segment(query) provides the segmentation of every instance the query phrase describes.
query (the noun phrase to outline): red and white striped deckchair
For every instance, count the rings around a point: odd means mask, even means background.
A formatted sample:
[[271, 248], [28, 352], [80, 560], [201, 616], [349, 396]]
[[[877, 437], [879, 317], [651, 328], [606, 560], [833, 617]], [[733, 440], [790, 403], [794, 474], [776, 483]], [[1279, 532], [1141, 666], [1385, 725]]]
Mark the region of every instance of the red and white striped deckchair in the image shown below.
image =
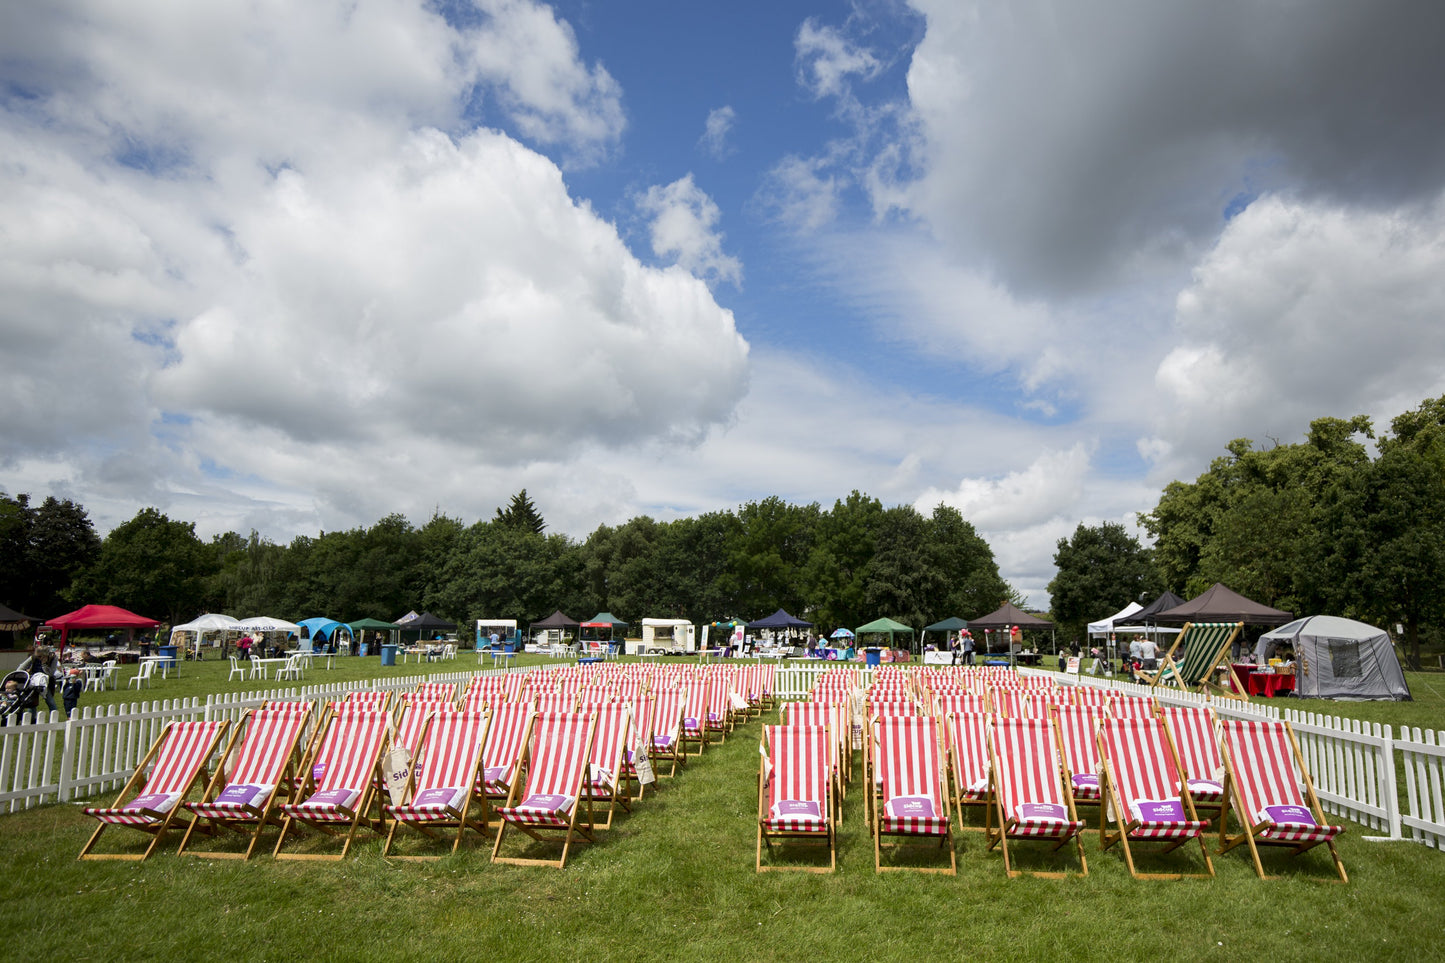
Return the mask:
[[968, 826], [964, 819], [964, 807], [986, 807], [992, 805], [991, 762], [989, 744], [994, 718], [991, 713], [976, 711], [950, 713], [945, 718], [948, 748], [954, 787], [954, 801], [958, 808], [960, 830], [983, 831], [984, 827]]
[[725, 743], [727, 734], [733, 727], [734, 710], [729, 697], [732, 690], [729, 672], [716, 672], [710, 673], [704, 716], [705, 729], [710, 738], [715, 732], [718, 744]]
[[[545, 865], [563, 869], [573, 841], [593, 841], [591, 807], [583, 788], [596, 725], [596, 717], [587, 713], [540, 713], [535, 717], [529, 742], [524, 748], [522, 764], [526, 771], [525, 792], [521, 792], [523, 780], [514, 781], [506, 804], [495, 811], [502, 821], [498, 830], [492, 856], [492, 862], [525, 865]], [[514, 827], [539, 842], [562, 842], [562, 852], [558, 860], [499, 855], [508, 827]], [[584, 806], [589, 810], [586, 818], [580, 814]]]
[[[110, 807], [86, 807], [83, 811], [101, 823], [80, 852], [79, 859], [145, 860], [153, 853], [167, 833], [185, 796], [197, 784], [204, 784], [206, 776], [205, 766], [227, 726], [227, 722], [178, 721], [166, 726]], [[124, 826], [152, 835], [152, 840], [143, 853], [95, 853], [91, 850], [109, 826]]]
[[456, 683], [426, 681], [419, 684], [413, 692], [403, 695], [404, 700], [408, 695], [420, 700], [456, 704], [458, 696]]
[[487, 801], [478, 784], [483, 746], [486, 742], [488, 717], [485, 711], [459, 711], [453, 708], [442, 708], [428, 713], [405, 792], [406, 802], [400, 805], [386, 805], [383, 811], [393, 819], [383, 850], [383, 855], [406, 859], [435, 859], [441, 854], [400, 855], [392, 852], [399, 828], [406, 826], [431, 839], [443, 839], [442, 830], [456, 830], [451, 852], [458, 851], [469, 827], [482, 837], [488, 832]]
[[[657, 690], [652, 697], [654, 705], [652, 715], [651, 729], [645, 742], [651, 761], [666, 760], [670, 762], [669, 777], [676, 774], [678, 763], [686, 763], [686, 755], [683, 751], [682, 734], [685, 692], [677, 686]], [[654, 767], [655, 774], [662, 775], [660, 768]]]
[[[279, 801], [289, 796], [300, 775], [300, 742], [310, 715], [311, 703], [287, 702], [276, 708], [255, 710], [247, 713], [232, 731], [232, 736], [200, 801], [181, 803], [193, 816], [177, 852], [212, 858], [250, 859], [267, 825], [281, 826], [276, 814]], [[189, 849], [196, 833], [215, 838], [225, 831], [250, 836], [244, 852]]]
[[[1215, 872], [1203, 838], [1210, 822], [1198, 820], [1188, 788], [1182, 784], [1174, 750], [1163, 724], [1156, 718], [1105, 718], [1099, 727], [1098, 742], [1105, 768], [1104, 791], [1116, 831], [1101, 831], [1101, 848], [1106, 850], [1116, 842], [1121, 843], [1128, 869], [1134, 878], [1212, 878]], [[1134, 864], [1131, 842], [1165, 843], [1163, 853], [1171, 852], [1193, 839], [1198, 841], [1207, 872], [1201, 873], [1141, 873]]]
[[1113, 718], [1125, 718], [1148, 719], [1157, 717], [1157, 701], [1151, 697], [1126, 695], [1117, 695], [1109, 704], [1107, 713]]
[[[792, 870], [815, 872], [833, 872], [836, 868], [835, 777], [830, 774], [830, 757], [837, 738], [825, 726], [793, 725], [765, 726], [760, 744], [760, 764], [756, 872]], [[763, 845], [771, 851], [775, 840], [820, 842], [828, 847], [829, 866], [762, 865]]]
[[549, 713], [575, 712], [578, 704], [578, 690], [569, 688], [547, 692], [539, 692], [536, 697], [535, 704], [538, 712]]
[[1098, 748], [1097, 733], [1100, 722], [1105, 718], [1104, 706], [1069, 704], [1053, 706], [1063, 765], [1068, 775], [1076, 806], [1086, 805], [1097, 807], [1099, 819], [1098, 832], [1104, 832], [1105, 811], [1102, 781], [1102, 761]]
[[[1224, 853], [1243, 843], [1248, 845], [1257, 875], [1267, 879], [1258, 851], [1260, 845], [1289, 847], [1296, 856], [1324, 842], [1328, 847], [1340, 882], [1349, 882], [1334, 841], [1344, 826], [1327, 824], [1290, 724], [1260, 720], [1222, 719], [1221, 723], [1226, 779], [1226, 803], [1220, 818], [1220, 853]], [[1232, 837], [1228, 833], [1228, 811], [1232, 807], [1242, 830]]]
[[414, 694], [408, 694], [403, 697], [399, 710], [400, 714], [390, 741], [391, 748], [405, 748], [414, 762], [417, 758], [420, 738], [427, 720], [434, 712], [454, 708], [454, 703], [446, 701], [418, 697]]
[[348, 707], [372, 711], [389, 710], [392, 706], [392, 693], [388, 691], [367, 691], [354, 691], [347, 694], [343, 701]]
[[623, 792], [631, 799], [641, 799], [645, 792], [645, 785], [641, 782], [636, 763], [638, 752], [647, 753], [652, 734], [655, 701], [652, 695], [632, 694], [623, 704], [630, 708], [631, 715], [628, 737], [623, 749], [620, 772]]
[[845, 797], [846, 770], [849, 764], [846, 734], [849, 727], [843, 722], [847, 717], [845, 707], [819, 702], [783, 702], [782, 724], [793, 727], [815, 727], [827, 729], [830, 737], [828, 763], [834, 783], [833, 798], [836, 810], [833, 816], [835, 824], [842, 825], [842, 802]]
[[[1011, 879], [1022, 873], [1014, 868], [1009, 846], [1010, 840], [1051, 842], [1056, 852], [1071, 840], [1075, 841], [1082, 875], [1088, 872], [1081, 836], [1085, 823], [1078, 819], [1070, 787], [1064, 782], [1052, 721], [1044, 718], [997, 717], [995, 723], [992, 748], [997, 827], [988, 826], [989, 848], [1001, 845], [1006, 873]], [[1059, 877], [1067, 874], [1061, 872], [1036, 872], [1031, 875]]]
[[499, 702], [491, 708], [489, 725], [484, 747], [478, 788], [489, 801], [501, 801], [507, 798], [514, 783], [535, 712], [530, 702]]
[[[358, 831], [365, 825], [369, 830], [380, 831], [379, 795], [381, 759], [386, 746], [390, 720], [388, 711], [359, 710], [338, 712], [325, 722], [316, 750], [303, 764], [303, 784], [299, 793], [299, 800], [282, 804], [281, 811], [285, 818], [273, 855], [280, 859], [342, 859], [347, 855]], [[340, 854], [302, 854], [281, 852], [287, 837], [298, 821], [332, 836], [346, 836]]]
[[[596, 730], [588, 760], [588, 771], [583, 783], [582, 796], [595, 805], [589, 807], [589, 818], [593, 829], [610, 829], [613, 815], [618, 805], [630, 813], [630, 795], [622, 772], [625, 751], [631, 742], [631, 708], [624, 704], [614, 702], [586, 710], [596, 719]], [[605, 820], [599, 820], [597, 812], [603, 802], [607, 806]]]
[[1222, 812], [1224, 804], [1224, 768], [1214, 713], [1209, 706], [1168, 706], [1160, 706], [1160, 713], [1178, 754], [1184, 777], [1198, 813], [1202, 816], [1207, 813], [1214, 819]]
[[963, 712], [978, 713], [990, 712], [987, 701], [983, 695], [960, 689], [941, 691], [935, 698], [935, 709], [933, 715], [944, 720], [950, 715]]
[[[904, 717], [880, 717], [870, 723], [870, 754], [877, 773], [879, 796], [871, 822], [875, 849], [875, 872], [908, 869], [956, 874], [956, 856], [952, 844], [951, 825], [946, 788], [945, 761], [939, 736], [938, 719], [922, 716]], [[949, 867], [884, 866], [882, 862], [882, 841], [885, 836], [899, 840], [918, 838], [938, 838], [940, 848], [947, 848], [950, 860]]]
[[1053, 703], [1048, 694], [1040, 690], [1011, 686], [995, 686], [990, 689], [989, 698], [992, 710], [1000, 717], [1049, 719], [1049, 706]]
[[[705, 750], [707, 743], [706, 715], [710, 704], [711, 683], [708, 679], [689, 678], [682, 684], [683, 702], [681, 737], [682, 750], [689, 755], [701, 755]], [[690, 745], [697, 745], [697, 752], [687, 751]]]
[[1106, 707], [1115, 695], [1114, 690], [1098, 686], [1078, 684], [1067, 687], [1068, 699], [1072, 704], [1091, 706], [1102, 708]]

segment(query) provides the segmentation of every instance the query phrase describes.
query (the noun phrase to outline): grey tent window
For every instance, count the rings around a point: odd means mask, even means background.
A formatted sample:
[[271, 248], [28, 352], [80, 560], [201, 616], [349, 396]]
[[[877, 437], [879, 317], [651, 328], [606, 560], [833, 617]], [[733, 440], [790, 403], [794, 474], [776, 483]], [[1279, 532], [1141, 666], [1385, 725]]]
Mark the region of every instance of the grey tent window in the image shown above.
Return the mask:
[[1362, 677], [1362, 667], [1359, 642], [1354, 640], [1336, 639], [1328, 639], [1328, 645], [1331, 657], [1332, 675], [1337, 679]]

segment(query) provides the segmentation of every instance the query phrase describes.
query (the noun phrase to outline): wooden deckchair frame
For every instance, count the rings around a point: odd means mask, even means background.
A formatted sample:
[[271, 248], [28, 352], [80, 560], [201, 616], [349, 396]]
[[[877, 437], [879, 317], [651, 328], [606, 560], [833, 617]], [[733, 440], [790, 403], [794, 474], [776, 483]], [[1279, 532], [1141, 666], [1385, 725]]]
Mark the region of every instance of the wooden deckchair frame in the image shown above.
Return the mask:
[[[573, 774], [565, 779], [558, 788], [571, 789], [566, 794], [573, 800], [566, 827], [540, 827], [510, 819], [504, 809], [497, 812], [502, 819], [497, 831], [491, 858], [492, 863], [543, 866], [563, 869], [573, 842], [594, 842], [592, 800], [582, 792], [597, 721], [591, 714], [571, 713], [551, 716], [533, 716], [532, 723], [542, 722], [530, 731], [518, 764], [519, 773], [526, 769], [526, 779], [519, 777], [513, 780], [506, 808], [515, 807], [522, 785], [531, 783], [531, 768], [539, 740], [558, 716], [582, 717], [586, 730], [582, 750], [576, 758]], [[516, 828], [537, 841], [545, 843], [562, 842], [562, 852], [557, 860], [499, 855], [507, 828]], [[587, 811], [586, 820], [579, 818], [585, 804]], [[528, 785], [528, 796], [532, 787]]]
[[[878, 796], [874, 803], [871, 824], [875, 857], [875, 873], [906, 871], [957, 875], [957, 857], [952, 838], [952, 823], [947, 785], [947, 766], [938, 721], [927, 715], [873, 719], [869, 726], [870, 758], [874, 767], [888, 764], [879, 729], [900, 727], [908, 734], [911, 743], [916, 740], [919, 752], [931, 743], [935, 765], [931, 767], [929, 782], [934, 802], [941, 808], [941, 815], [932, 817], [940, 820], [941, 832], [911, 831], [895, 828], [885, 830], [883, 810], [888, 804], [886, 779], [871, 779], [868, 792], [871, 797], [878, 786]], [[949, 857], [949, 867], [907, 866], [883, 866], [882, 861], [882, 840], [885, 836], [899, 840], [892, 848], [896, 851], [909, 846], [903, 840], [936, 836], [939, 841], [937, 849], [946, 849]], [[913, 844], [910, 848], [922, 848], [921, 844]]]
[[[773, 871], [799, 871], [815, 873], [833, 873], [836, 869], [836, 842], [837, 822], [835, 818], [837, 786], [837, 777], [832, 765], [830, 741], [836, 737], [824, 726], [781, 725], [764, 727], [760, 743], [758, 795], [758, 830], [755, 868], [758, 873]], [[784, 780], [785, 766], [775, 754], [779, 741], [806, 741], [809, 751], [805, 753], [806, 765], [821, 766], [825, 772], [821, 781], [824, 799], [808, 801], [818, 803], [822, 814], [822, 831], [798, 825], [791, 827], [770, 825], [770, 791]], [[828, 848], [829, 866], [811, 866], [763, 865], [762, 858], [764, 844], [772, 852], [774, 841], [818, 842]]]
[[[1243, 628], [1243, 622], [1217, 623], [1191, 623], [1186, 623], [1160, 662], [1159, 669], [1152, 674], [1141, 670], [1137, 675], [1153, 689], [1172, 683], [1185, 691], [1214, 694], [1218, 696], [1239, 700], [1246, 699], [1237, 689], [1242, 688], [1236, 684], [1234, 688], [1222, 686], [1213, 681], [1213, 676]], [[1176, 662], [1174, 655], [1187, 641], [1186, 654], [1183, 663]]]
[[[485, 839], [489, 829], [486, 795], [479, 782], [483, 751], [491, 716], [487, 710], [436, 710], [429, 714], [418, 742], [418, 750], [415, 763], [411, 768], [404, 793], [407, 802], [400, 806], [385, 805], [382, 810], [393, 819], [382, 850], [383, 856], [414, 861], [427, 861], [441, 858], [443, 854], [400, 854], [393, 852], [398, 830], [405, 827], [435, 841], [445, 842], [445, 836], [438, 830], [456, 830], [450, 853], [460, 851], [468, 827]], [[418, 768], [424, 780], [435, 770], [433, 740], [449, 726], [473, 727], [467, 735], [473, 745], [464, 741], [448, 774], [462, 780], [454, 785], [419, 786]], [[437, 814], [425, 813], [413, 807], [417, 794], [428, 788], [465, 788], [466, 792], [461, 807], [448, 806]], [[474, 806], [481, 810], [481, 820], [477, 820]]]
[[[1257, 876], [1261, 879], [1274, 879], [1279, 877], [1266, 875], [1259, 853], [1259, 845], [1290, 848], [1292, 856], [1298, 856], [1322, 843], [1328, 847], [1339, 883], [1348, 883], [1348, 877], [1335, 844], [1335, 837], [1341, 828], [1327, 838], [1299, 841], [1267, 838], [1261, 835], [1275, 824], [1268, 822], [1253, 822], [1238, 774], [1240, 760], [1235, 759], [1230, 747], [1229, 729], [1232, 723], [1238, 725], [1242, 720], [1223, 720], [1224, 737], [1221, 741], [1221, 750], [1225, 766], [1225, 802], [1219, 818], [1220, 844], [1218, 852], [1222, 855], [1242, 844], [1247, 844]], [[1294, 731], [1288, 722], [1267, 722], [1263, 720], [1251, 720], [1257, 726], [1281, 727], [1288, 741], [1288, 750], [1295, 770], [1289, 775], [1298, 777], [1302, 785], [1299, 791], [1319, 827], [1330, 827], [1315, 791]], [[1232, 808], [1242, 831], [1232, 836], [1228, 832], [1228, 816]]]
[[[389, 742], [388, 726], [390, 711], [382, 709], [358, 709], [342, 713], [333, 712], [318, 732], [313, 749], [304, 759], [302, 765], [302, 783], [294, 797], [298, 802], [286, 804], [282, 809], [285, 817], [273, 854], [275, 859], [322, 861], [339, 861], [347, 856], [359, 831], [363, 828], [380, 835], [385, 827], [381, 807], [382, 774], [380, 766]], [[333, 820], [312, 817], [293, 808], [304, 804], [317, 790], [314, 770], [328, 744], [328, 740], [332, 727], [365, 716], [367, 724], [381, 728], [375, 751], [369, 758], [363, 754], [356, 760], [366, 774], [365, 782], [353, 807], [339, 807], [338, 812], [350, 818]], [[283, 853], [282, 849], [287, 837], [298, 822], [334, 837], [344, 837], [341, 853]], [[355, 746], [347, 746], [347, 751], [355, 751]], [[345, 825], [344, 833], [337, 828]]]
[[[288, 798], [299, 781], [301, 760], [300, 743], [311, 715], [310, 703], [302, 703], [302, 710], [266, 709], [248, 711], [236, 725], [212, 777], [199, 801], [182, 803], [193, 815], [177, 852], [205, 858], [250, 860], [267, 826], [281, 827], [282, 820], [277, 816], [277, 808], [282, 798]], [[268, 776], [272, 788], [261, 805], [216, 808], [215, 800], [237, 777], [237, 768], [258, 728], [264, 725], [270, 718], [294, 720], [294, 729], [288, 738], [282, 733], [280, 739], [272, 743]], [[250, 836], [244, 852], [191, 849], [192, 837], [198, 832], [213, 838], [227, 832]]]
[[[85, 813], [99, 819], [100, 823], [78, 855], [79, 860], [115, 860], [142, 861], [148, 859], [165, 837], [181, 808], [181, 799], [165, 811], [142, 809], [126, 810], [123, 801], [145, 795], [143, 789], [180, 793], [182, 798], [200, 784], [204, 784], [207, 776], [206, 764], [229, 723], [223, 722], [179, 721], [170, 723], [161, 732], [110, 807], [86, 807]], [[93, 853], [93, 848], [107, 828], [113, 825], [122, 826], [152, 835], [152, 840], [143, 853]], [[147, 766], [167, 761], [162, 755], [172, 739], [185, 740], [189, 736], [194, 740], [178, 763], [177, 773], [147, 771]], [[162, 776], [175, 778], [159, 788], [153, 785]]]
[[[1032, 842], [1054, 843], [1053, 851], [1057, 852], [1071, 841], [1075, 843], [1081, 875], [1088, 876], [1088, 868], [1082, 840], [1085, 824], [1079, 820], [1068, 773], [1063, 763], [1057, 740], [1057, 732], [1051, 719], [997, 717], [991, 749], [993, 758], [993, 793], [995, 804], [989, 811], [990, 819], [985, 827], [990, 849], [998, 845], [1002, 852], [1006, 876], [1015, 878], [1027, 872], [1013, 867], [1009, 846], [1010, 840]], [[1045, 763], [1042, 779], [1049, 780], [1063, 801], [1070, 827], [1069, 831], [1052, 835], [1014, 832], [1019, 820], [1005, 810], [1006, 793], [1001, 789], [1013, 766], [1027, 764], [1030, 760], [1017, 758], [1012, 752], [1005, 756], [1001, 749], [1001, 731], [1010, 728], [1048, 728], [1048, 738], [1043, 741], [1050, 759], [1038, 761]], [[1026, 874], [1044, 878], [1067, 878], [1068, 871], [1033, 871]], [[1037, 802], [1053, 803], [1053, 799], [1041, 799]], [[997, 828], [992, 823], [993, 817], [997, 819]], [[1017, 800], [1021, 804], [1031, 800]]]
[[[1098, 752], [1104, 765], [1103, 794], [1113, 811], [1114, 833], [1101, 828], [1101, 850], [1106, 851], [1118, 842], [1121, 846], [1129, 872], [1135, 879], [1155, 879], [1214, 878], [1215, 872], [1204, 838], [1209, 822], [1199, 820], [1192, 797], [1168, 729], [1160, 719], [1133, 717], [1119, 718], [1107, 717], [1097, 733]], [[1147, 743], [1157, 738], [1158, 751], [1147, 759], [1161, 776], [1161, 792], [1172, 788], [1178, 793], [1187, 821], [1195, 825], [1194, 831], [1182, 827], [1171, 836], [1141, 837], [1133, 835], [1145, 825], [1131, 816], [1128, 804], [1134, 800], [1124, 799], [1121, 791], [1120, 762], [1109, 752], [1113, 733], [1132, 729], [1140, 733], [1140, 743]], [[1138, 870], [1134, 861], [1132, 844], [1153, 842], [1163, 844], [1162, 853], [1173, 852], [1191, 840], [1197, 840], [1206, 869], [1204, 873], [1145, 873]]]

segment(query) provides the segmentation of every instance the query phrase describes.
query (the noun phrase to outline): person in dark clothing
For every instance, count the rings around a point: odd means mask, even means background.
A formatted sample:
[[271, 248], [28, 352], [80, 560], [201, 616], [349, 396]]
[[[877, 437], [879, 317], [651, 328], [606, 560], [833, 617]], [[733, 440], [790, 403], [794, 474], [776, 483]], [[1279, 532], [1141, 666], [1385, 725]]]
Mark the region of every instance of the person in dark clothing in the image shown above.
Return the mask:
[[71, 668], [67, 673], [61, 691], [66, 717], [68, 719], [77, 707], [79, 699], [85, 688], [85, 677], [83, 671], [77, 668]]

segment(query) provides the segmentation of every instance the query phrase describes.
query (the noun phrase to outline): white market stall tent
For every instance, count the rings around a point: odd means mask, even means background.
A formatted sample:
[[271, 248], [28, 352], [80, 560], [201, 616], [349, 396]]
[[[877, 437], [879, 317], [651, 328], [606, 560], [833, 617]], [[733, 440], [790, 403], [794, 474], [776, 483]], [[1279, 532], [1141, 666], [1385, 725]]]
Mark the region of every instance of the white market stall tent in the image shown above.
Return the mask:
[[1130, 602], [1127, 606], [1108, 618], [1088, 624], [1088, 635], [1093, 636], [1107, 636], [1115, 630], [1115, 624], [1141, 610], [1143, 606], [1136, 602]]
[[696, 626], [686, 619], [644, 618], [642, 622], [642, 639], [636, 646], [638, 652], [645, 652], [652, 649], [664, 650], [670, 652], [694, 652], [697, 648]]

